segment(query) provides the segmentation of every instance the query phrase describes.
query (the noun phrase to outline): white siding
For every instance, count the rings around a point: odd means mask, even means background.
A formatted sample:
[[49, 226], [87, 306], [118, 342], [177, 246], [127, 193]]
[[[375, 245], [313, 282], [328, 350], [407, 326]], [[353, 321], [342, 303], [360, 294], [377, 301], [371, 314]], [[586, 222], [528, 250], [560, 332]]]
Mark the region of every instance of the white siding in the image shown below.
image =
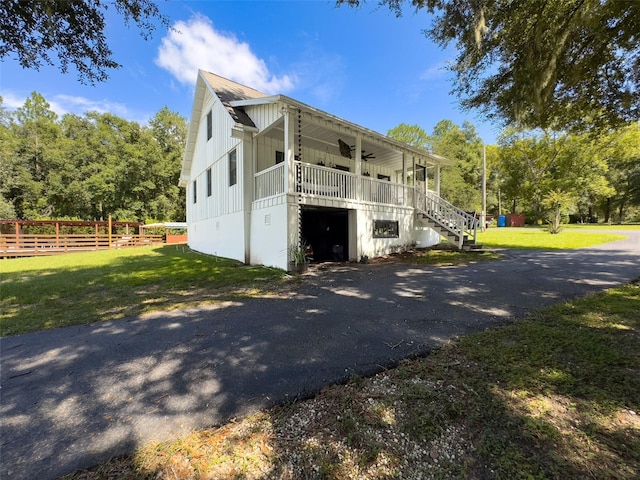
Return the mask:
[[250, 263], [271, 266], [283, 269], [288, 269], [287, 260], [288, 215], [289, 207], [286, 201], [286, 196], [282, 195], [267, 201], [259, 201], [254, 203], [251, 219]]
[[[189, 245], [197, 250], [244, 261], [244, 248], [243, 191], [243, 145], [241, 141], [230, 136], [234, 123], [228, 113], [216, 98], [207, 92], [198, 131], [191, 170], [191, 180], [187, 188], [187, 220], [189, 224]], [[236, 148], [237, 168], [237, 180], [235, 185], [229, 187], [229, 167], [228, 154]], [[212, 138], [207, 140], [207, 127], [206, 116], [211, 109], [213, 114]], [[212, 195], [207, 197], [207, 178], [206, 170], [211, 168], [212, 188]], [[193, 203], [193, 183], [195, 179], [197, 187], [197, 202]]]
[[257, 128], [261, 131], [270, 126], [283, 116], [281, 112], [282, 104], [276, 103], [278, 104], [269, 104], [247, 107], [245, 110], [253, 121]]
[[205, 253], [233, 259], [244, 262], [244, 216], [241, 212], [222, 216], [215, 219], [208, 219], [196, 222], [188, 222], [188, 232], [189, 246], [195, 250]]
[[[402, 250], [414, 244], [420, 247], [426, 247], [439, 243], [440, 237], [435, 231], [429, 228], [415, 228], [415, 218], [413, 209], [409, 208], [377, 207], [359, 208], [357, 215], [357, 231], [359, 257], [365, 255], [373, 258]], [[399, 231], [399, 238], [373, 238], [373, 228], [374, 220], [385, 220], [398, 221]]]

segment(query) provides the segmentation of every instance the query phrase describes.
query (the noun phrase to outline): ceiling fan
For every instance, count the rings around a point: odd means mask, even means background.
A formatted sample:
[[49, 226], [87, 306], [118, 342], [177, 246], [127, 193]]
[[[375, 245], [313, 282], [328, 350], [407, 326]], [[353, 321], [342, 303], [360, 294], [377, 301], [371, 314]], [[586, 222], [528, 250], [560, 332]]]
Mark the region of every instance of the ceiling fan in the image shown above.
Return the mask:
[[[341, 155], [346, 158], [352, 159], [352, 152], [355, 148], [354, 146], [350, 146], [345, 142], [338, 138], [338, 143]], [[373, 153], [366, 154], [363, 149], [361, 152], [361, 159], [365, 161], [376, 158]]]

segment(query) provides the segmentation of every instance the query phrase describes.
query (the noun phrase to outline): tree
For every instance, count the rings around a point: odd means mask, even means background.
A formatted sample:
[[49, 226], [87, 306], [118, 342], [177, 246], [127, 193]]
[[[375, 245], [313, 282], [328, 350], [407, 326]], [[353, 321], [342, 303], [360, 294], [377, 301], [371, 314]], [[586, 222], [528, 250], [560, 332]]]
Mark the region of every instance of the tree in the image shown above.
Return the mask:
[[158, 7], [152, 0], [61, 0], [35, 1], [6, 0], [0, 3], [0, 59], [14, 54], [22, 67], [38, 70], [44, 64], [55, 65], [51, 55], [57, 56], [60, 70], [66, 74], [71, 64], [77, 68], [79, 80], [83, 83], [94, 84], [108, 79], [108, 70], [121, 67], [112, 57], [112, 52], [108, 46], [104, 33], [105, 25], [105, 13], [111, 5], [124, 19], [126, 25], [135, 21], [143, 37], [148, 40], [155, 28], [154, 19], [158, 19], [163, 25], [168, 26], [168, 19], [160, 14]]
[[432, 150], [429, 136], [422, 128], [417, 125], [410, 125], [402, 123], [397, 126], [387, 131], [387, 136], [411, 146], [429, 151]]
[[26, 219], [49, 218], [78, 218], [88, 220], [104, 220], [111, 214], [115, 220], [143, 221], [150, 219], [159, 221], [182, 220], [185, 216], [184, 196], [178, 186], [182, 155], [186, 138], [187, 124], [184, 118], [164, 107], [151, 119], [148, 126], [125, 120], [112, 114], [92, 112], [81, 115], [66, 114], [60, 120], [42, 96], [34, 92], [24, 105], [12, 113], [7, 113], [0, 101], [0, 216]]
[[388, 131], [387, 135], [392, 138], [447, 158], [456, 162], [453, 166], [442, 167], [441, 178], [441, 196], [448, 201], [465, 210], [480, 210], [481, 202], [481, 166], [482, 142], [473, 125], [465, 120], [461, 128], [449, 120], [442, 120], [435, 126], [431, 135], [427, 134], [422, 128], [416, 125], [401, 124]]
[[53, 213], [54, 209], [47, 197], [49, 174], [59, 168], [62, 158], [58, 149], [61, 133], [56, 114], [51, 110], [48, 102], [38, 92], [33, 92], [24, 105], [16, 110], [12, 120], [11, 127], [14, 138], [14, 150], [9, 160], [13, 175], [7, 186], [9, 190], [8, 197], [13, 203], [17, 214], [21, 218], [36, 218], [49, 216]]
[[13, 167], [15, 147], [15, 138], [10, 129], [11, 115], [6, 109], [3, 104], [3, 99], [0, 95], [0, 218], [5, 219], [11, 219], [16, 218], [16, 213], [11, 196], [10, 191], [15, 171]]
[[481, 169], [482, 141], [478, 135], [472, 123], [465, 121], [461, 127], [448, 120], [441, 120], [434, 128], [430, 137], [433, 153], [440, 155], [455, 161], [454, 166], [442, 168], [441, 178], [441, 196], [458, 207], [470, 211], [481, 211]]
[[171, 111], [165, 105], [149, 122], [152, 135], [158, 143], [160, 148], [162, 161], [155, 164], [158, 171], [159, 180], [153, 207], [154, 214], [153, 218], [161, 220], [167, 219], [180, 220], [186, 220], [186, 197], [178, 186], [182, 161], [187, 135], [187, 120], [178, 114]]
[[593, 138], [586, 135], [575, 135], [546, 131], [533, 132], [516, 130], [512, 128], [504, 130], [499, 139], [499, 174], [502, 179], [501, 188], [507, 200], [512, 202], [511, 213], [525, 212], [534, 219], [541, 220], [546, 217], [552, 225], [559, 225], [560, 216], [577, 210], [580, 202], [591, 207], [598, 198], [612, 194], [612, 190], [606, 178], [607, 164], [603, 156], [598, 154], [598, 149]]
[[614, 190], [611, 195], [605, 197], [603, 203], [604, 221], [608, 223], [613, 215], [613, 209], [617, 209], [617, 221], [621, 223], [625, 220], [628, 210], [633, 207], [640, 207], [640, 123], [635, 123], [617, 131], [610, 132], [602, 137], [599, 141], [599, 154], [605, 158], [609, 166], [607, 178]]
[[[509, 0], [411, 0], [411, 5], [418, 9], [425, 8], [436, 16], [425, 34], [442, 47], [455, 43], [458, 55], [448, 68], [455, 74], [454, 92], [460, 96], [463, 107], [480, 109], [489, 117], [503, 120], [505, 124], [518, 124], [527, 128], [549, 128], [558, 130], [611, 127], [638, 120], [640, 114], [640, 2], [623, 0], [559, 0], [516, 2]], [[406, 0], [379, 0], [400, 16]], [[338, 4], [360, 5], [360, 0], [337, 0]]]

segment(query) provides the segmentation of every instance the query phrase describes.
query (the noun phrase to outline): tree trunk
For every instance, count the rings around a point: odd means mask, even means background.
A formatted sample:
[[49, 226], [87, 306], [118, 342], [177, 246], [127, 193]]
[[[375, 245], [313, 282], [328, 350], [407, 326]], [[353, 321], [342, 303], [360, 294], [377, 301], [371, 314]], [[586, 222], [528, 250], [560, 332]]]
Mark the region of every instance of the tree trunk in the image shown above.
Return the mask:
[[604, 215], [604, 223], [609, 223], [610, 219], [611, 207], [611, 199], [612, 198], [608, 197], [605, 204]]
[[621, 200], [619, 207], [619, 215], [618, 224], [623, 224], [624, 214], [625, 201], [623, 200]]

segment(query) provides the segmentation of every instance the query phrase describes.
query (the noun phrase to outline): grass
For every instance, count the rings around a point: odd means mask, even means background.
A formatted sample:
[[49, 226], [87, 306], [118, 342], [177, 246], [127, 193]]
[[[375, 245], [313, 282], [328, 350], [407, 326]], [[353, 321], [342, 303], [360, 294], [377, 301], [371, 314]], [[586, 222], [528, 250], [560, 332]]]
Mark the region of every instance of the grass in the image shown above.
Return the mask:
[[479, 232], [477, 241], [487, 248], [508, 248], [531, 249], [571, 249], [588, 247], [627, 238], [623, 235], [604, 232], [599, 233], [586, 232], [579, 229], [566, 229], [555, 235], [549, 234], [545, 227], [535, 227], [517, 228], [508, 227], [504, 228], [490, 228], [483, 232]]
[[410, 359], [371, 378], [354, 378], [346, 385], [333, 385], [306, 401], [262, 411], [216, 428], [196, 431], [175, 441], [145, 445], [131, 456], [117, 458], [91, 470], [70, 474], [66, 480], [179, 478], [238, 479], [314, 478], [319, 479], [441, 478], [572, 479], [597, 478], [635, 479], [640, 468], [640, 284], [631, 284], [543, 310], [528, 319], [461, 338], [423, 358]]
[[605, 224], [602, 223], [598, 224], [571, 224], [563, 225], [563, 228], [571, 229], [594, 230], [617, 230], [621, 231], [630, 230], [640, 230], [640, 224]]
[[116, 319], [152, 311], [236, 296], [247, 296], [265, 291], [284, 276], [284, 271], [272, 268], [247, 266], [235, 261], [196, 253], [183, 246], [162, 246], [71, 254], [56, 256], [0, 260], [0, 335], [4, 336], [44, 329]]
[[[0, 337], [44, 329], [116, 319], [137, 315], [155, 310], [163, 310], [239, 296], [249, 296], [263, 293], [285, 276], [279, 269], [243, 265], [239, 262], [194, 252], [182, 246], [166, 246], [121, 250], [81, 253], [70, 255], [13, 259], [0, 261]], [[555, 249], [578, 248], [625, 238], [621, 235], [568, 230], [552, 236], [542, 228], [491, 228], [477, 238], [485, 247]], [[386, 260], [421, 265], [445, 266], [497, 259], [496, 253], [459, 252], [439, 248], [419, 250], [405, 254], [392, 255]]]
[[401, 253], [392, 254], [388, 256], [372, 259], [371, 263], [393, 262], [404, 263], [412, 265], [435, 266], [449, 266], [462, 265], [471, 263], [495, 260], [500, 258], [500, 255], [494, 252], [473, 252], [459, 251], [451, 244], [445, 242], [430, 248], [416, 249]]

